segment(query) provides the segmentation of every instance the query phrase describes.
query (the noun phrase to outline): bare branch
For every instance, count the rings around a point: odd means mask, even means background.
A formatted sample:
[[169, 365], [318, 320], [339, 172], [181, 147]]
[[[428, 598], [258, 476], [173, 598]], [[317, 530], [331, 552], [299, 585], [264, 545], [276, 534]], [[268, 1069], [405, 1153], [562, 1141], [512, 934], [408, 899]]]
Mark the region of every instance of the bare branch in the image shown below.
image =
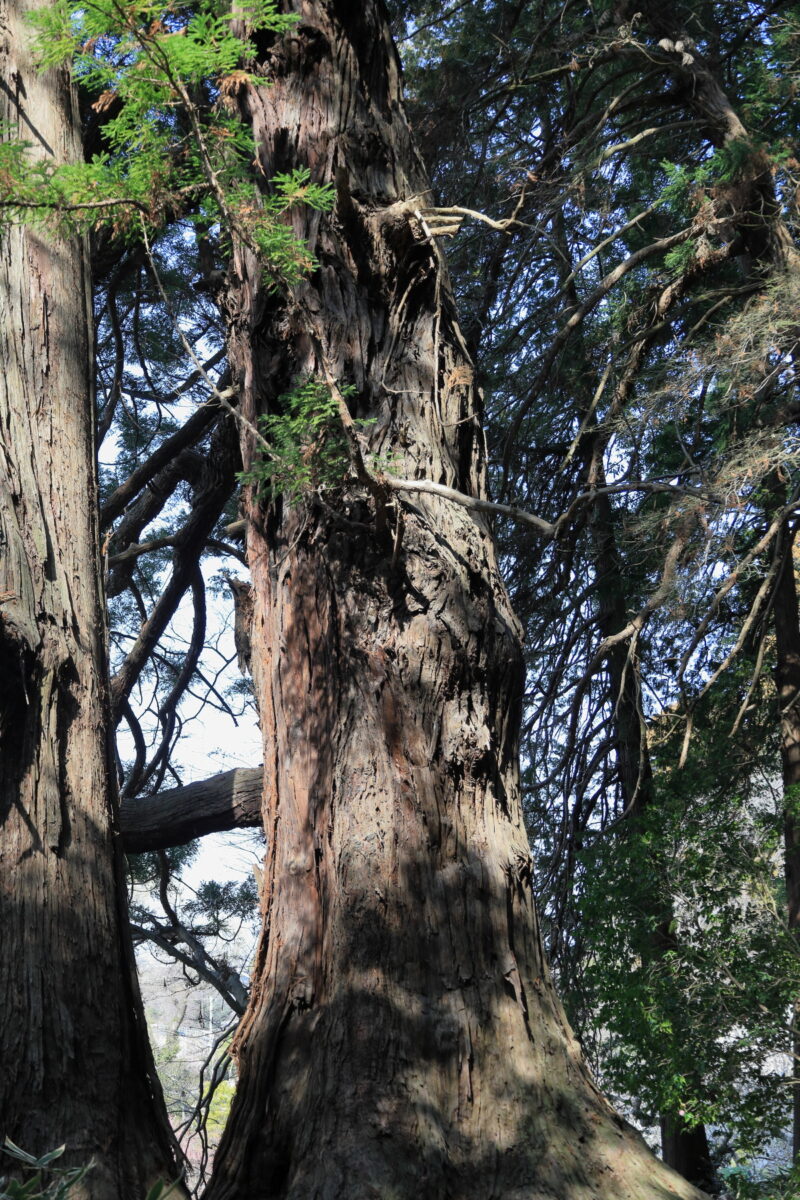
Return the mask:
[[[199, 440], [220, 414], [218, 406], [212, 398], [197, 409], [180, 430], [165, 440], [143, 464], [137, 468], [125, 482], [117, 487], [101, 509], [100, 518], [100, 528], [105, 531], [135, 497], [180, 451], [189, 447]], [[233, 398], [237, 392], [229, 387], [224, 394]]]
[[548, 538], [555, 535], [556, 526], [538, 516], [516, 507], [469, 496], [445, 485], [426, 480], [409, 480], [399, 479], [384, 475], [381, 478], [390, 489], [399, 492], [415, 492], [431, 494], [450, 501], [470, 510], [498, 514], [508, 517], [532, 527], [541, 535]]

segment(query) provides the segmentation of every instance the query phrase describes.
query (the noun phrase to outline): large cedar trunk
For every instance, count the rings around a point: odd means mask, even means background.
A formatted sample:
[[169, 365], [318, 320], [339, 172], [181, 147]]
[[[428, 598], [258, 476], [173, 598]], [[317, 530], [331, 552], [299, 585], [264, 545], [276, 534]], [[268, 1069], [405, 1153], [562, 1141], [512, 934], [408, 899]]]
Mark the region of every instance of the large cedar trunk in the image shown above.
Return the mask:
[[[250, 493], [248, 547], [256, 600], [251, 655], [265, 744], [263, 816], [268, 841], [262, 898], [265, 926], [253, 972], [251, 1002], [235, 1041], [240, 1083], [206, 1200], [496, 1198], [651, 1200], [699, 1194], [651, 1156], [640, 1139], [610, 1110], [589, 1076], [550, 983], [535, 918], [529, 852], [520, 806], [516, 747], [523, 681], [518, 627], [499, 577], [491, 532], [480, 516], [428, 495], [403, 499], [401, 513], [355, 487], [316, 501], [268, 506]], [[307, 163], [318, 180], [334, 180], [337, 197], [332, 216], [297, 215], [297, 227], [311, 242], [320, 266], [288, 301], [270, 294], [251, 255], [240, 247], [232, 270], [230, 352], [247, 418], [273, 410], [276, 397], [299, 374], [326, 374], [353, 387], [352, 414], [375, 421], [366, 434], [374, 453], [396, 456], [394, 470], [482, 496], [486, 485], [479, 397], [456, 321], [444, 261], [414, 212], [429, 196], [401, 105], [399, 69], [380, 3], [298, 2], [302, 20], [293, 33], [262, 56], [273, 86], [241, 91], [242, 115], [253, 124], [264, 177]], [[252, 460], [253, 439], [244, 433], [244, 461]]]
[[[170, 1138], [151, 1065], [128, 940], [119, 840], [112, 831], [103, 609], [98, 568], [91, 375], [90, 307], [86, 247], [79, 240], [57, 241], [35, 231], [7, 227], [0, 232], [0, 1141], [6, 1136], [38, 1155], [66, 1141], [69, 1163], [96, 1163], [84, 1186], [70, 1193], [74, 1200], [140, 1200], [154, 1179], [176, 1174]], [[16, 5], [0, 2], [0, 120], [40, 152], [63, 162], [78, 155], [72, 90], [66, 72], [36, 73], [25, 45], [31, 33], [22, 15], [29, 1]], [[0, 1162], [0, 1175], [14, 1164]]]

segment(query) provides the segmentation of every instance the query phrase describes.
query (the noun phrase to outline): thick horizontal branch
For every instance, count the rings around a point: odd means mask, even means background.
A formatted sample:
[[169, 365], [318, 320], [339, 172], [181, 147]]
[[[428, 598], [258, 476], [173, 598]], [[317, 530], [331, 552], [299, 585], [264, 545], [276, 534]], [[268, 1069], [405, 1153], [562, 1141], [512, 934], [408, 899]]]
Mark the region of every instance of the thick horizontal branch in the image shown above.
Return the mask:
[[120, 811], [120, 823], [125, 853], [139, 853], [181, 845], [209, 833], [229, 831], [236, 828], [259, 827], [261, 820], [262, 767], [234, 769], [197, 782], [124, 803]]
[[102, 210], [114, 207], [126, 206], [131, 207], [146, 215], [150, 215], [150, 210], [146, 204], [131, 198], [121, 198], [100, 199], [83, 202], [67, 202], [60, 199], [48, 201], [38, 200], [23, 200], [12, 198], [0, 200], [0, 208], [6, 208], [24, 210], [42, 210], [57, 213], [65, 212]]
[[232, 538], [238, 538], [242, 539], [245, 537], [247, 528], [247, 519], [239, 519], [223, 527], [226, 535]]

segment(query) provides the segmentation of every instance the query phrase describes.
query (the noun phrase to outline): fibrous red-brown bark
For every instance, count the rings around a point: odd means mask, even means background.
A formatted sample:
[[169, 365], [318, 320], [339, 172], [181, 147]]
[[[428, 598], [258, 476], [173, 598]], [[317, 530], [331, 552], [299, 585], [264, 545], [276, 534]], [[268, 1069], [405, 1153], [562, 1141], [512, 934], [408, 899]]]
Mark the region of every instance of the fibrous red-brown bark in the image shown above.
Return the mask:
[[[528, 844], [521, 815], [516, 754], [522, 687], [519, 632], [498, 572], [491, 532], [483, 517], [428, 494], [386, 505], [380, 488], [349, 486], [317, 502], [266, 506], [250, 495], [248, 545], [254, 592], [252, 666], [264, 734], [264, 822], [268, 840], [263, 895], [265, 927], [253, 972], [251, 1002], [235, 1041], [241, 1077], [230, 1121], [219, 1150], [207, 1200], [452, 1197], [650, 1200], [699, 1194], [655, 1160], [600, 1096], [586, 1069], [550, 983], [535, 918]], [[373, 454], [394, 456], [394, 470], [480, 496], [486, 489], [479, 395], [457, 325], [444, 263], [415, 213], [429, 193], [401, 106], [399, 71], [380, 3], [298, 2], [301, 23], [261, 62], [273, 85], [240, 92], [245, 119], [252, 121], [264, 176], [307, 163], [317, 179], [335, 181], [337, 203], [331, 216], [297, 214], [297, 226], [310, 240], [320, 266], [287, 300], [270, 295], [248, 250], [238, 249], [230, 291], [231, 357], [246, 418], [269, 411], [295, 375], [311, 374], [354, 385], [353, 414], [374, 421], [367, 433]], [[246, 433], [245, 462], [254, 452]]]
[[[59, 241], [32, 230], [4, 228], [0, 236], [0, 1144], [5, 1136], [38, 1155], [66, 1141], [69, 1163], [96, 1163], [85, 1184], [71, 1192], [75, 1200], [141, 1200], [152, 1181], [176, 1174], [171, 1144], [149, 1055], [128, 940], [120, 856], [112, 830], [103, 613], [98, 568], [91, 376], [92, 363], [87, 258], [80, 240]], [[68, 161], [78, 154], [70, 80], [65, 72], [36, 73], [26, 45], [31, 36], [22, 12], [31, 5], [1, 0], [0, 11], [0, 123], [33, 145], [30, 152]]]

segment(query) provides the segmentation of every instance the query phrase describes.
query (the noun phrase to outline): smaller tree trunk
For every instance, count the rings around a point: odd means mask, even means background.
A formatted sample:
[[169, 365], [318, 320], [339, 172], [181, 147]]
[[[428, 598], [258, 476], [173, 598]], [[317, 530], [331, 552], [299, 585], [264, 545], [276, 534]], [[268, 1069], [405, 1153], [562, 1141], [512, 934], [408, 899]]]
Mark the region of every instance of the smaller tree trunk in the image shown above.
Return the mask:
[[[614, 724], [621, 792], [628, 818], [628, 827], [623, 827], [620, 836], [624, 836], [656, 801], [651, 761], [641, 709], [639, 664], [637, 656], [630, 660], [628, 644], [620, 644], [613, 648], [607, 660], [614, 707]], [[593, 505], [590, 522], [595, 550], [600, 602], [599, 627], [603, 638], [612, 636], [627, 625], [628, 611], [623, 571], [617, 544], [612, 507], [607, 495], [600, 495]], [[710, 1189], [717, 1184], [704, 1124], [687, 1125], [680, 1112], [661, 1112], [660, 1119], [662, 1156], [667, 1164], [696, 1186]], [[673, 901], [655, 877], [650, 895], [654, 928], [641, 952], [655, 962], [679, 948], [673, 929]]]
[[[773, 611], [776, 646], [776, 672], [780, 714], [781, 754], [784, 800], [784, 864], [786, 887], [786, 917], [788, 928], [800, 947], [800, 618], [794, 566], [792, 537], [786, 537], [783, 565], [775, 588]], [[795, 1162], [800, 1161], [800, 1081], [791, 1084], [793, 1139], [793, 1155]], [[800, 996], [795, 1000], [792, 1021], [792, 1076], [796, 1081], [800, 1075]]]
[[[104, 616], [99, 568], [93, 433], [91, 316], [87, 247], [77, 239], [59, 242], [34, 231], [6, 227], [0, 238], [0, 1133], [36, 1156], [67, 1143], [66, 1163], [96, 1165], [70, 1200], [141, 1200], [153, 1181], [177, 1175], [171, 1136], [148, 1046], [127, 925], [122, 854], [114, 832]], [[39, 75], [29, 57], [30, 31], [22, 13], [31, 3], [0, 1], [0, 131], [7, 125], [42, 155], [69, 162], [81, 154], [69, 75], [60, 70]], [[0, 1173], [13, 1172], [13, 1162], [1, 1160]]]
[[662, 1114], [661, 1121], [661, 1132], [662, 1154], [664, 1161], [685, 1178], [697, 1185], [710, 1191], [717, 1186], [705, 1125], [700, 1123], [690, 1127], [683, 1121], [680, 1114]]

